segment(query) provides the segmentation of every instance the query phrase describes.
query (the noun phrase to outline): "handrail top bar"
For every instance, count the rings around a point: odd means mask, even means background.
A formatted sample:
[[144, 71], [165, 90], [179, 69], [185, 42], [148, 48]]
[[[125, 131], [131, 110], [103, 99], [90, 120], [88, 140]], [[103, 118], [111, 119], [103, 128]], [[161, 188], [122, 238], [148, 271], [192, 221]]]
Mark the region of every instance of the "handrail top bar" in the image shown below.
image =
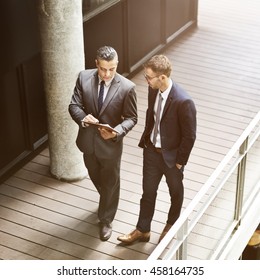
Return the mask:
[[219, 174], [223, 171], [223, 169], [230, 160], [238, 150], [255, 127], [260, 120], [260, 110], [249, 124], [235, 143], [211, 175], [206, 182], [205, 182], [200, 190], [192, 200], [184, 211], [166, 235], [156, 247], [148, 258], [149, 259], [157, 259], [162, 253], [164, 249], [171, 241], [173, 237], [188, 219], [190, 215], [194, 210], [194, 209], [201, 199], [206, 193], [212, 184], [217, 178]]

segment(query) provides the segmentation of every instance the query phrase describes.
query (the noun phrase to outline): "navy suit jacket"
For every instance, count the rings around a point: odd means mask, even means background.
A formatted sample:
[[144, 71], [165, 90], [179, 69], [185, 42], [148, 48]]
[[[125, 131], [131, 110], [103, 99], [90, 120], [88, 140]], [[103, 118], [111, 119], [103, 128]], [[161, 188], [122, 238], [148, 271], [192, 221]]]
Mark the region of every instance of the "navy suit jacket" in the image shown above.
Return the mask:
[[[191, 98], [180, 86], [173, 82], [173, 85], [166, 101], [160, 124], [160, 132], [162, 153], [165, 163], [171, 168], [177, 163], [183, 165], [187, 163], [190, 154], [196, 138], [196, 110], [194, 102]], [[138, 146], [144, 148], [150, 143], [150, 136], [154, 126], [154, 106], [158, 90], [155, 90], [149, 87], [148, 94], [148, 108], [146, 112], [146, 121], [145, 128]]]
[[[108, 92], [100, 112], [98, 114], [98, 76], [97, 69], [82, 70], [79, 74], [71, 101], [69, 107], [70, 114], [74, 121], [78, 124], [79, 128], [78, 134], [76, 142], [78, 147], [83, 153], [90, 154], [95, 153], [98, 157], [110, 159], [120, 156], [122, 152], [122, 145], [123, 137], [134, 127], [137, 122], [137, 105], [135, 88], [135, 84], [121, 75], [117, 73], [112, 81]], [[81, 121], [87, 114], [91, 114], [101, 122], [99, 123], [108, 124], [113, 127], [119, 132], [116, 141], [111, 139], [105, 140], [101, 137], [99, 132], [95, 126], [82, 127]]]

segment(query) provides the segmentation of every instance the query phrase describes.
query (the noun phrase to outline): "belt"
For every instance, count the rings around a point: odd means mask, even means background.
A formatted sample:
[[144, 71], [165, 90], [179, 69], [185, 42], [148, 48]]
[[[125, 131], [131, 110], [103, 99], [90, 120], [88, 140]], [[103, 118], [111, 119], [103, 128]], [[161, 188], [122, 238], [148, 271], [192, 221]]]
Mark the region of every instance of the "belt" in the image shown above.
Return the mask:
[[157, 147], [156, 148], [150, 140], [149, 142], [149, 146], [151, 146], [155, 152], [160, 153], [162, 153], [162, 149]]
[[162, 153], [162, 149], [160, 148], [154, 147], [155, 151], [158, 153]]

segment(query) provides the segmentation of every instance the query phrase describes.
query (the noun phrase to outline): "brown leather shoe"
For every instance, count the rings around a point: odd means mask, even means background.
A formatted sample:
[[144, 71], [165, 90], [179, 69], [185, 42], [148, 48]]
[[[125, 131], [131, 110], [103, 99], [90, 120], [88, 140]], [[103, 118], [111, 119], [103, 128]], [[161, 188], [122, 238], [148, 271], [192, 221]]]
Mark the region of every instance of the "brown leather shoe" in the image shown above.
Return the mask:
[[129, 244], [130, 244], [136, 241], [144, 242], [148, 242], [150, 239], [150, 232], [143, 233], [140, 231], [136, 229], [129, 234], [123, 235], [118, 237], [117, 240], [118, 240], [124, 243]]
[[160, 242], [164, 237], [170, 229], [172, 226], [173, 225], [167, 224], [166, 224], [160, 236], [158, 243], [160, 243]]

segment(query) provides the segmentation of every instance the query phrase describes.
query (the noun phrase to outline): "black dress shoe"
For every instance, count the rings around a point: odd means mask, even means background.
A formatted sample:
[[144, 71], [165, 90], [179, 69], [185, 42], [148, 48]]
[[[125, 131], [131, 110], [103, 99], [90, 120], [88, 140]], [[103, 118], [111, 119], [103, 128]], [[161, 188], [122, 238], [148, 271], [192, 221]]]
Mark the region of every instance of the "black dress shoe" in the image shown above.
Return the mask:
[[106, 224], [100, 223], [100, 238], [102, 241], [106, 241], [111, 237], [112, 233], [112, 226], [110, 224]]

